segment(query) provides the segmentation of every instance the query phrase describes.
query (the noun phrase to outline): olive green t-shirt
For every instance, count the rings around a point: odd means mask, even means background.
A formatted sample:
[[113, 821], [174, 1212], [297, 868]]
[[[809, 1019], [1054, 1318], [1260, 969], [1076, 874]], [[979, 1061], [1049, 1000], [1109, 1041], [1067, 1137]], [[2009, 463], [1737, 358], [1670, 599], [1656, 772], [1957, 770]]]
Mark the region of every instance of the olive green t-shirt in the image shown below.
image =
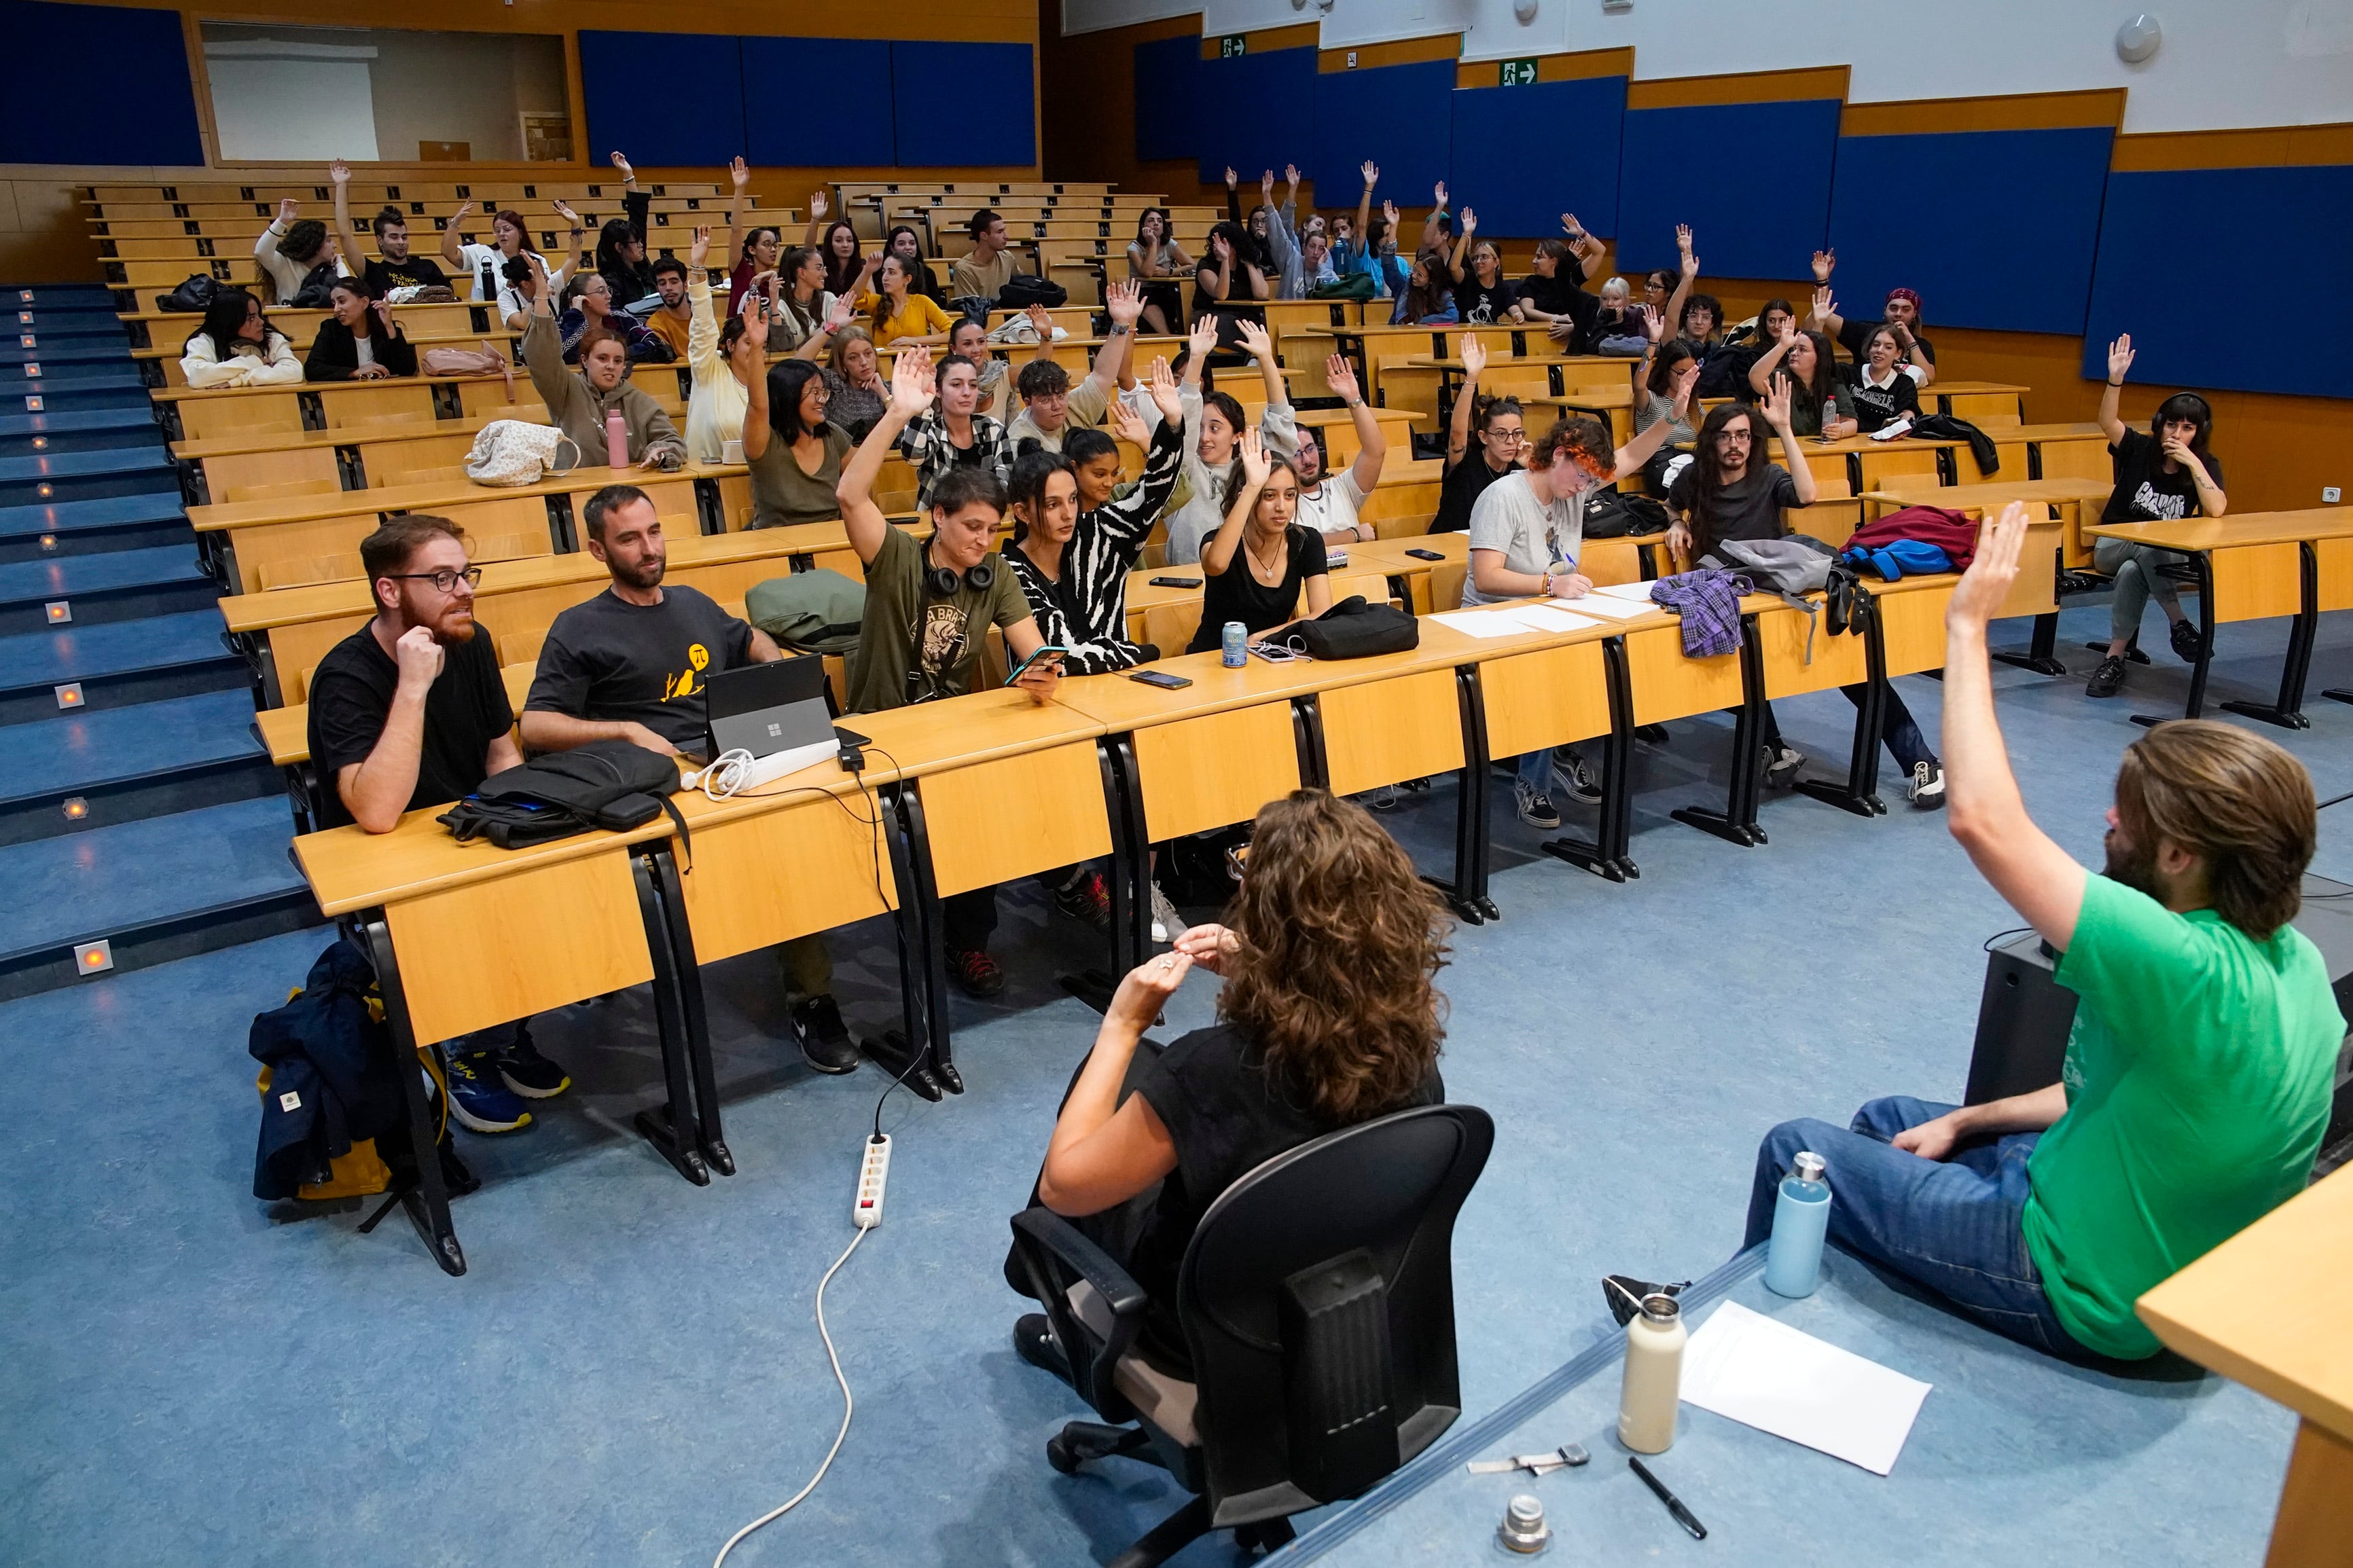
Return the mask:
[[2089, 877], [2073, 942], [2057, 966], [2056, 979], [2080, 997], [2062, 1073], [2069, 1109], [2042, 1137], [2031, 1157], [2022, 1231], [2057, 1317], [2073, 1339], [2105, 1355], [2134, 1360], [2157, 1353], [2160, 1344], [2132, 1310], [2139, 1296], [2304, 1188], [2327, 1121], [2337, 1055], [2347, 1032], [2317, 948], [2290, 926], [2258, 943], [2208, 909], [2177, 915], [2146, 895], [2102, 876]]
[[[866, 599], [859, 643], [849, 663], [847, 712], [871, 712], [969, 691], [990, 624], [1007, 628], [1030, 616], [1030, 609], [1013, 573], [995, 551], [984, 558], [992, 580], [986, 589], [975, 585], [968, 573], [957, 592], [948, 598], [934, 597], [923, 581], [925, 546], [904, 530], [891, 525], [873, 561], [866, 566]], [[910, 695], [910, 667], [917, 670]]]

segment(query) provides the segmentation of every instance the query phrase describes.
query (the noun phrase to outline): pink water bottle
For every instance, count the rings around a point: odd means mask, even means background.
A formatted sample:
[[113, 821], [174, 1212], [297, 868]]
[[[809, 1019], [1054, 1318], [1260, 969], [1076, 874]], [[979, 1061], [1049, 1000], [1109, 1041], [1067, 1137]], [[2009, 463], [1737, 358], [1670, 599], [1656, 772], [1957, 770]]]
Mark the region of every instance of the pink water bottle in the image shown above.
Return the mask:
[[625, 418], [621, 411], [617, 407], [607, 410], [606, 416], [606, 435], [608, 466], [615, 468], [627, 468], [629, 465], [628, 431]]

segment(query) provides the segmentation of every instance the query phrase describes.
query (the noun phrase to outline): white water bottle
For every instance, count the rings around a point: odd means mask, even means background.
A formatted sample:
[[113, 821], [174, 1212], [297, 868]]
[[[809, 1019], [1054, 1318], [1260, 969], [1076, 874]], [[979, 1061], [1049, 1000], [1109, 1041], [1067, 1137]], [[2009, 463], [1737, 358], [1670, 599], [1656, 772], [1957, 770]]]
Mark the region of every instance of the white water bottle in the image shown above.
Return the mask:
[[605, 423], [608, 467], [624, 469], [629, 466], [627, 421], [618, 406], [607, 409]]
[[1636, 1453], [1655, 1454], [1668, 1450], [1674, 1440], [1679, 1408], [1681, 1363], [1688, 1336], [1675, 1299], [1660, 1291], [1642, 1296], [1639, 1310], [1628, 1324], [1619, 1426], [1620, 1441]]

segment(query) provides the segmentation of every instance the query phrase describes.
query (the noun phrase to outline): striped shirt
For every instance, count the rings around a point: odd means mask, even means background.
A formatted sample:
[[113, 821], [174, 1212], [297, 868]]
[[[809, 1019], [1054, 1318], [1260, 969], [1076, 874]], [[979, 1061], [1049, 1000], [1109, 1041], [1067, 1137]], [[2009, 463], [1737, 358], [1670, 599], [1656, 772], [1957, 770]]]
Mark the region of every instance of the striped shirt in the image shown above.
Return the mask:
[[1141, 479], [1128, 494], [1080, 515], [1062, 558], [1060, 580], [1050, 582], [1018, 544], [1006, 550], [1003, 558], [1013, 571], [1046, 643], [1071, 648], [1063, 668], [1073, 674], [1095, 674], [1128, 668], [1143, 661], [1143, 649], [1127, 639], [1124, 602], [1127, 581], [1175, 484], [1180, 468], [1184, 439], [1181, 426], [1166, 423], [1153, 435]]

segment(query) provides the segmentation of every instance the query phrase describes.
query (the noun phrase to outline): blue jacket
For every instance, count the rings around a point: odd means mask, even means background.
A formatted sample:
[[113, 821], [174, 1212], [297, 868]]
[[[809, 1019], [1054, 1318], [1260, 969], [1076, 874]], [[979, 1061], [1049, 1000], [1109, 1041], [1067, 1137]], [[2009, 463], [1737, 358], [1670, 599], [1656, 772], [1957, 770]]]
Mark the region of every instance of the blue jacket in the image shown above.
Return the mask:
[[316, 960], [301, 989], [283, 1005], [255, 1016], [249, 1032], [248, 1053], [270, 1068], [271, 1081], [264, 1100], [253, 1190], [264, 1201], [295, 1197], [300, 1185], [329, 1180], [331, 1161], [348, 1153], [355, 1141], [384, 1137], [381, 1152], [390, 1163], [402, 1164], [400, 1141], [385, 1136], [405, 1129], [406, 1113], [389, 1029], [369, 1005], [375, 977], [370, 963], [354, 943], [339, 939]]

